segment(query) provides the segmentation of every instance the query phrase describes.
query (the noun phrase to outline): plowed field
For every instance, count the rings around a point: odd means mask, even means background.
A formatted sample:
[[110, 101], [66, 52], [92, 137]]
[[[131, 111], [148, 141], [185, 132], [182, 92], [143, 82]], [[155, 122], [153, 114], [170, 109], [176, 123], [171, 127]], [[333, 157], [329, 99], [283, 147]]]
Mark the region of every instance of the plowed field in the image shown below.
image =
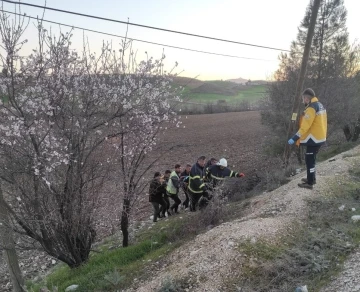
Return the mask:
[[197, 156], [204, 155], [209, 158], [212, 157], [219, 159], [223, 157], [228, 160], [229, 168], [247, 173], [252, 173], [266, 165], [268, 161], [263, 152], [263, 147], [266, 142], [266, 136], [268, 132], [268, 128], [260, 123], [260, 112], [250, 111], [252, 112], [221, 113], [217, 114], [183, 116], [181, 127], [166, 131], [161, 138], [161, 142], [164, 147], [173, 149], [166, 152], [158, 164], [158, 170], [163, 171], [168, 168], [172, 169], [175, 163], [183, 164], [196, 162]]

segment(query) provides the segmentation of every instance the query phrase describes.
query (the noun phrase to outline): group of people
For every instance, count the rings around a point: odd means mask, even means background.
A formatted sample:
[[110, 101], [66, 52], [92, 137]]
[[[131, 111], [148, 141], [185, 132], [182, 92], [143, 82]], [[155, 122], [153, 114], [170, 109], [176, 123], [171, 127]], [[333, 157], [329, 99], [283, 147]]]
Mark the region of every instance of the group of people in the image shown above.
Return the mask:
[[[176, 164], [173, 171], [167, 170], [163, 175], [159, 172], [155, 173], [149, 189], [149, 200], [152, 204], [154, 209], [153, 221], [156, 222], [158, 218], [169, 216], [178, 212], [179, 207], [182, 203], [183, 207], [193, 212], [199, 207], [205, 206], [212, 198], [212, 191], [227, 177], [244, 177], [243, 173], [231, 171], [227, 166], [227, 162], [225, 158], [219, 160], [212, 158], [206, 162], [206, 156], [200, 156], [195, 164], [186, 164], [185, 168], [182, 172], [181, 164]], [[299, 146], [306, 146], [306, 151], [305, 158], [307, 170], [307, 177], [302, 179], [298, 186], [302, 188], [312, 189], [316, 181], [315, 170], [316, 156], [321, 146], [326, 142], [327, 130], [327, 115], [326, 110], [311, 88], [303, 90], [302, 97], [305, 109], [300, 119], [300, 124], [298, 132], [287, 141], [289, 145], [295, 144]], [[183, 203], [179, 197], [179, 190], [182, 189], [185, 196]], [[170, 198], [173, 203], [171, 206], [170, 202]]]
[[[224, 157], [219, 160], [212, 158], [207, 161], [205, 156], [200, 156], [195, 164], [186, 164], [183, 171], [180, 164], [176, 164], [173, 171], [167, 170], [162, 174], [156, 171], [150, 184], [149, 191], [149, 201], [152, 203], [154, 211], [153, 220], [155, 223], [160, 218], [178, 213], [181, 204], [184, 209], [188, 209], [193, 212], [200, 207], [205, 206], [212, 198], [212, 193], [226, 177], [244, 177], [243, 173], [232, 171], [227, 166], [227, 161]], [[185, 196], [185, 200], [182, 202], [178, 195], [181, 188]], [[172, 204], [170, 203], [171, 198]]]

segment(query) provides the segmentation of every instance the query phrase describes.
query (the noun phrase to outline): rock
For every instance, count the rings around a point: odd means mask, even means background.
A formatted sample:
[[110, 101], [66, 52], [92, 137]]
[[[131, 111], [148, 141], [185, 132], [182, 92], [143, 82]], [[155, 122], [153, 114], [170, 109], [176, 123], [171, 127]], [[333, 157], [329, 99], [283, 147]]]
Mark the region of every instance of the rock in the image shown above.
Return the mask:
[[191, 257], [198, 253], [199, 250], [194, 250], [196, 251], [191, 251], [190, 253], [190, 257]]
[[235, 244], [233, 241], [229, 241], [228, 243], [228, 247], [229, 246], [233, 247]]
[[350, 218], [355, 222], [360, 221], [360, 215], [355, 215]]
[[345, 205], [341, 205], [338, 209], [341, 211], [343, 211], [345, 207]]
[[76, 291], [79, 286], [80, 285], [76, 285], [74, 284], [70, 286], [68, 286], [65, 290], [65, 292]]
[[52, 260], [51, 263], [53, 265], [57, 264], [56, 263], [56, 260]]
[[315, 245], [314, 248], [315, 251], [319, 252], [321, 249], [318, 245]]
[[352, 213], [353, 212], [357, 210], [355, 208], [351, 208]]

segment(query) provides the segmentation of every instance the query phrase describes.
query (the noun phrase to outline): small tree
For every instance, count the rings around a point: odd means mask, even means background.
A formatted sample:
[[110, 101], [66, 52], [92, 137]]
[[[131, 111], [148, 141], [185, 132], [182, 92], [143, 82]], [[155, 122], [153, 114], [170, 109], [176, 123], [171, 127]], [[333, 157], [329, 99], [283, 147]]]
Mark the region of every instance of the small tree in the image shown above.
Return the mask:
[[[143, 164], [148, 153], [156, 147], [158, 135], [174, 125], [179, 127], [180, 121], [176, 116], [174, 108], [180, 100], [178, 94], [178, 90], [173, 88], [171, 81], [171, 73], [164, 72], [163, 63], [165, 56], [164, 54], [160, 60], [154, 60], [150, 58], [129, 70], [123, 58], [119, 58], [115, 60], [116, 66], [124, 69], [126, 73], [124, 79], [126, 87], [128, 90], [123, 102], [126, 109], [125, 114], [117, 119], [117, 125], [119, 141], [114, 141], [113, 146], [116, 150], [117, 162], [120, 168], [120, 173], [123, 196], [123, 206], [121, 216], [121, 228], [123, 235], [123, 246], [126, 247], [129, 243], [129, 235], [128, 231], [130, 215], [134, 206], [138, 201], [148, 183], [144, 178], [147, 172], [160, 156], [155, 158], [146, 165]], [[125, 41], [123, 45], [123, 52], [128, 45]], [[130, 62], [134, 63], [136, 60], [130, 57]]]

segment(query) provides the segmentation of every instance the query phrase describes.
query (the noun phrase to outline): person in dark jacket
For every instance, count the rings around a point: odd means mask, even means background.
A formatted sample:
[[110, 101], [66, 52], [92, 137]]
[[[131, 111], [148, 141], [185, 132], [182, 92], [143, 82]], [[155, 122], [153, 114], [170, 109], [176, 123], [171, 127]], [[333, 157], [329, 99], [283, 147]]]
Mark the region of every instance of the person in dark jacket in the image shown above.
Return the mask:
[[[157, 218], [159, 217], [165, 217], [166, 205], [166, 203], [163, 197], [163, 190], [166, 185], [165, 181], [161, 179], [161, 175], [160, 172], [155, 172], [154, 177], [150, 184], [149, 191], [149, 200], [152, 204], [154, 209], [153, 222], [157, 222]], [[160, 207], [158, 206], [161, 206], [162, 210], [162, 216], [161, 216], [160, 211]]]
[[212, 189], [216, 188], [221, 182], [223, 182], [226, 177], [242, 177], [246, 176], [243, 173], [237, 172], [230, 170], [227, 166], [227, 161], [225, 158], [221, 158], [219, 162], [214, 165], [212, 165], [206, 169], [206, 176], [209, 182]]
[[188, 191], [190, 202], [190, 211], [195, 212], [199, 201], [201, 197], [205, 197], [206, 198], [208, 197], [208, 193], [206, 191], [206, 186], [204, 182], [205, 174], [205, 161], [206, 157], [204, 156], [200, 156], [197, 161], [192, 167], [190, 171], [189, 182], [188, 187]]
[[188, 187], [189, 178], [192, 165], [190, 164], [186, 164], [185, 170], [180, 174], [180, 177], [181, 187], [184, 193], [186, 198], [182, 205], [186, 210], [189, 206], [189, 202]]
[[171, 173], [171, 171], [167, 169], [162, 177], [163, 181], [164, 179], [164, 183], [162, 186], [161, 191], [162, 189], [163, 198], [166, 204], [165, 210], [162, 206], [160, 209], [160, 212], [165, 214], [166, 211], [169, 217], [170, 216], [172, 215], [170, 211], [170, 203], [169, 198], [167, 194], [166, 187], [167, 189], [167, 184], [169, 180]]
[[170, 208], [173, 213], [177, 213], [178, 211], [178, 207], [181, 203], [181, 201], [178, 196], [179, 191], [180, 187], [180, 180], [179, 176], [181, 172], [181, 166], [180, 164], [176, 164], [172, 173], [171, 171], [170, 177], [167, 184], [166, 192], [169, 198], [171, 198], [174, 202], [174, 203]]
[[205, 170], [206, 169], [211, 166], [213, 165], [217, 165], [215, 164], [219, 161], [215, 158], [210, 158], [212, 159], [208, 160], [205, 166]]

